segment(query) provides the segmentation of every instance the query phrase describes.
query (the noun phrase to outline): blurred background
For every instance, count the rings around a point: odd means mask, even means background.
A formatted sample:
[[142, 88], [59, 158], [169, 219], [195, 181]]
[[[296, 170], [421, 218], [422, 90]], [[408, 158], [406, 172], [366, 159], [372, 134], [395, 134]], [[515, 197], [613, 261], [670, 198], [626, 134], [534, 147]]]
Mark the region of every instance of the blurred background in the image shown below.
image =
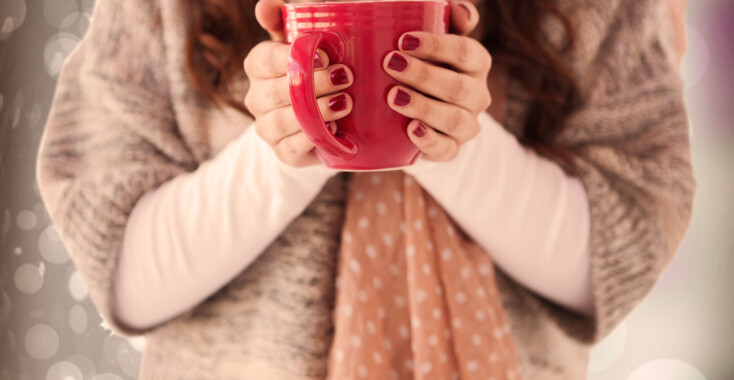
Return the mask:
[[[142, 339], [125, 340], [112, 335], [104, 327], [42, 204], [35, 179], [35, 159], [60, 67], [88, 27], [94, 0], [0, 0], [0, 380], [16, 379], [77, 380], [111, 380], [136, 379], [144, 343]], [[719, 0], [690, 0], [686, 19], [689, 48], [684, 64], [685, 93], [693, 133], [692, 146], [698, 186], [692, 225], [674, 260], [649, 297], [603, 342], [593, 349], [588, 380], [734, 380], [734, 201], [734, 73], [734, 2]]]

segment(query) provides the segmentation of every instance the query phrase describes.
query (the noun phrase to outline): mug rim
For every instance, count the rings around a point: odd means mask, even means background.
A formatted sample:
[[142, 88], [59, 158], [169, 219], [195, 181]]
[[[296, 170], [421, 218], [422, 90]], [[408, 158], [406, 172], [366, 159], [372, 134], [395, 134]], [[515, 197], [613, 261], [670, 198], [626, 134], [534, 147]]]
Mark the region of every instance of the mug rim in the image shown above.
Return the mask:
[[441, 3], [448, 5], [450, 1], [446, 0], [369, 0], [347, 1], [328, 0], [323, 2], [303, 3], [288, 3], [281, 5], [284, 7], [293, 8], [307, 6], [329, 6], [345, 4], [353, 5], [364, 4], [393, 4], [397, 3], [410, 4]]

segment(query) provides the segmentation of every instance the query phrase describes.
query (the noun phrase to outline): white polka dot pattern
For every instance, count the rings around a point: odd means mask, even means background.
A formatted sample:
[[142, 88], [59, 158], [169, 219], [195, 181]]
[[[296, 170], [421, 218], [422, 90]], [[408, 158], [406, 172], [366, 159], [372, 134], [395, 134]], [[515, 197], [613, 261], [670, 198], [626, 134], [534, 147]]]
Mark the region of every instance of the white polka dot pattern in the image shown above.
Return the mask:
[[510, 330], [495, 285], [491, 258], [457, 229], [438, 203], [424, 191], [414, 179], [400, 171], [379, 173], [353, 173], [351, 179], [346, 220], [343, 230], [338, 269], [339, 286], [334, 315], [335, 333], [329, 360], [328, 380], [377, 379], [427, 379], [497, 380], [518, 379], [517, 361]]

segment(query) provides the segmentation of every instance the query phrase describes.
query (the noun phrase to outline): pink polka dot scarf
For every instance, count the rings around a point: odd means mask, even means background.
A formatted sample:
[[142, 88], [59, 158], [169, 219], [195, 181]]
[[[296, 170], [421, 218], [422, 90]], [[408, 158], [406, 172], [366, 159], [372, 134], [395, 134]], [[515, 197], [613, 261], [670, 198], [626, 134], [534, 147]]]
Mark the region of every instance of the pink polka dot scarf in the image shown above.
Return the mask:
[[493, 380], [519, 379], [515, 347], [494, 280], [494, 273], [490, 256], [469, 239], [457, 228], [435, 200], [410, 176], [399, 171], [377, 173], [352, 173], [338, 266], [336, 303], [334, 311], [335, 333], [329, 356], [327, 380], [371, 379], [376, 380]]

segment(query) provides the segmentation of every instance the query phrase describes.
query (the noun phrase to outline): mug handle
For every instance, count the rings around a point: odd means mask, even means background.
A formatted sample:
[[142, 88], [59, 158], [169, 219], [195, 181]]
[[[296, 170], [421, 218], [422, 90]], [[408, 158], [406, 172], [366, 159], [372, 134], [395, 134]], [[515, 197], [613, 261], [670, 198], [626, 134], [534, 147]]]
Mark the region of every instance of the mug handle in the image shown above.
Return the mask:
[[314, 78], [314, 59], [317, 48], [322, 48], [328, 55], [331, 63], [340, 63], [345, 56], [345, 45], [341, 37], [332, 30], [303, 32], [295, 39], [290, 48], [288, 68], [288, 79], [291, 102], [296, 117], [303, 131], [316, 147], [334, 156], [344, 159], [349, 159], [355, 156], [358, 150], [356, 144], [346, 136], [333, 134], [321, 115], [315, 95]]

